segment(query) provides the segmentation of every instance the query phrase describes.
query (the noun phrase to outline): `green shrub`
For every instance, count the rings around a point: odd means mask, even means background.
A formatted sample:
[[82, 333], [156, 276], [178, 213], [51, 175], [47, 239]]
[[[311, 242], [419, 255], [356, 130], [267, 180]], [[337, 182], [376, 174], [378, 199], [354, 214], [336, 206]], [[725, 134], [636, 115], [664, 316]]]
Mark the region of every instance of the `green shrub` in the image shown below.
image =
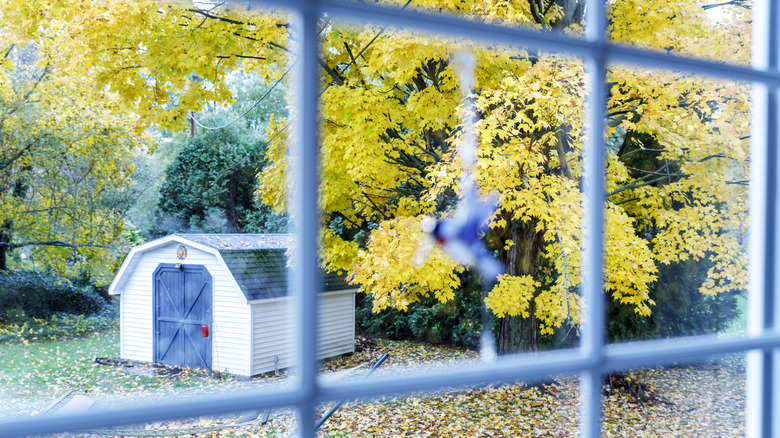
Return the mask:
[[723, 332], [741, 315], [737, 300], [744, 291], [734, 290], [711, 296], [700, 293], [699, 287], [709, 268], [710, 264], [704, 261], [688, 261], [660, 267], [658, 280], [651, 288], [649, 297], [657, 303], [651, 307], [651, 315], [647, 317], [638, 316], [631, 305], [624, 305], [608, 300], [608, 317], [607, 334], [610, 341], [625, 341], [658, 338], [667, 338]]
[[434, 296], [424, 297], [419, 302], [411, 304], [406, 312], [394, 309], [387, 309], [377, 313], [372, 312], [372, 296], [368, 294], [358, 294], [356, 302], [356, 321], [358, 328], [368, 334], [397, 340], [410, 339], [435, 343], [444, 343], [474, 349], [478, 348], [481, 331], [482, 300], [479, 288], [470, 284], [469, 277], [462, 280], [465, 287], [455, 292], [455, 298], [447, 303], [440, 303]]
[[75, 285], [70, 281], [51, 274], [28, 271], [1, 271], [0, 276], [0, 324], [21, 324], [28, 318], [39, 319], [47, 319], [56, 314], [94, 315], [104, 308], [106, 302], [97, 292], [93, 286], [87, 285]]
[[0, 324], [0, 343], [33, 342], [47, 340], [57, 340], [84, 336], [118, 327], [118, 305], [106, 305], [97, 313], [90, 316], [69, 314], [54, 314], [45, 319], [37, 318], [29, 318], [17, 319], [17, 322]]

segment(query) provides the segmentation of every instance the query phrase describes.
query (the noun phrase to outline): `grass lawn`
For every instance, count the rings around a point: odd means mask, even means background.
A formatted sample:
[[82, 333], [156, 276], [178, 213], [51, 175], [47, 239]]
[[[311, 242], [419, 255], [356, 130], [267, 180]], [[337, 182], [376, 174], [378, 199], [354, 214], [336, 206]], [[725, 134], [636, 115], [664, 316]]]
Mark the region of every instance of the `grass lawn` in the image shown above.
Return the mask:
[[109, 401], [112, 394], [130, 393], [135, 396], [178, 393], [185, 388], [223, 388], [230, 383], [195, 373], [184, 372], [175, 378], [169, 378], [131, 374], [117, 367], [94, 364], [94, 357], [115, 357], [119, 355], [119, 332], [115, 329], [110, 331], [82, 338], [66, 340], [0, 345], [0, 392], [4, 402], [0, 408], [0, 417], [16, 414], [26, 414], [42, 409], [64, 392], [71, 389], [81, 393], [86, 393], [99, 400]]
[[[520, 383], [369, 400], [347, 402], [322, 428], [322, 437], [464, 436], [528, 437], [576, 437], [578, 417], [578, 379], [559, 375], [555, 384], [532, 387]], [[69, 388], [86, 393], [105, 408], [142, 397], [158, 397], [226, 390], [269, 382], [263, 378], [247, 382], [229, 376], [220, 379], [187, 372], [171, 377], [135, 375], [116, 367], [95, 364], [93, 358], [118, 356], [118, 331], [113, 330], [84, 338], [25, 344], [0, 345], [0, 416], [25, 415], [43, 408]], [[659, 436], [724, 437], [744, 435], [744, 359], [740, 356], [731, 356], [693, 366], [636, 370], [627, 374], [632, 380], [643, 382], [647, 389], [661, 395], [656, 401], [637, 403], [632, 394], [619, 390], [604, 399], [604, 436]], [[380, 340], [358, 353], [328, 362], [323, 366], [323, 372], [344, 370], [378, 357], [385, 350], [391, 356], [377, 373], [407, 375], [420, 365], [450, 366], [477, 358], [474, 352], [455, 348], [410, 342]], [[274, 410], [267, 425], [222, 430], [199, 436], [294, 436], [292, 413], [287, 410]], [[211, 424], [208, 419], [154, 424], [155, 428], [172, 428]]]

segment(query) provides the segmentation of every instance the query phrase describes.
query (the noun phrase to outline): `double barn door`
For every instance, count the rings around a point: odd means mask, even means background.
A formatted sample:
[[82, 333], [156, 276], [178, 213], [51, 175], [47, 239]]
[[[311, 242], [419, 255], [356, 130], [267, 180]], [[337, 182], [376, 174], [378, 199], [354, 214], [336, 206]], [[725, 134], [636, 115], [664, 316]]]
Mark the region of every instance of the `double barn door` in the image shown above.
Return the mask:
[[212, 369], [212, 338], [211, 334], [212, 314], [212, 277], [203, 265], [183, 265], [161, 264], [154, 273], [154, 362], [163, 364], [195, 368]]

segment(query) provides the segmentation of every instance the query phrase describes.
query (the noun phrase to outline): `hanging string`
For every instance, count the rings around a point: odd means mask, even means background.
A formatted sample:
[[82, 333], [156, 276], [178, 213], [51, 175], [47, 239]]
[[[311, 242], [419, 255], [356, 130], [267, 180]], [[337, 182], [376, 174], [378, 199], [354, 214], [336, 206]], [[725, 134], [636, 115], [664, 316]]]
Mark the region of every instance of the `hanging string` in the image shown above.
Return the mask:
[[[256, 107], [275, 89], [277, 85], [283, 81], [285, 77], [291, 70], [295, 63], [296, 62], [292, 62], [285, 72], [282, 75], [264, 95], [252, 105], [249, 109], [233, 120], [217, 127], [211, 127], [201, 124], [192, 112], [190, 115], [191, 120], [198, 126], [204, 129], [211, 130], [217, 130], [231, 125], [244, 117]], [[322, 34], [326, 28], [330, 25], [332, 18], [329, 18], [323, 25], [318, 32], [318, 36]]]
[[211, 130], [216, 130], [224, 128], [231, 125], [236, 122], [242, 119], [250, 112], [254, 109], [276, 88], [278, 84], [282, 82], [285, 77], [290, 71], [294, 64], [293, 62], [288, 68], [282, 75], [262, 97], [253, 104], [250, 108], [240, 115], [231, 121], [219, 126], [214, 127], [206, 126], [199, 122], [193, 112], [190, 115], [191, 120], [198, 126], [204, 129]]
[[460, 51], [455, 58], [455, 63], [456, 73], [459, 77], [463, 106], [462, 129], [461, 141], [459, 145], [459, 153], [462, 163], [463, 170], [462, 181], [469, 183], [473, 183], [473, 173], [476, 157], [476, 138], [474, 128], [476, 116], [476, 110], [472, 91], [474, 87], [474, 78], [475, 59], [473, 54], [469, 51]]
[[[495, 201], [479, 202], [474, 177], [474, 170], [476, 161], [477, 143], [475, 128], [477, 116], [474, 91], [475, 56], [469, 51], [462, 51], [455, 56], [455, 63], [456, 73], [459, 78], [463, 104], [462, 133], [458, 151], [462, 164], [461, 189], [463, 197], [460, 208], [464, 207], [468, 210], [479, 209], [495, 210]], [[497, 356], [495, 339], [491, 326], [491, 314], [486, 304], [487, 294], [492, 288], [501, 267], [491, 267], [498, 263], [487, 254], [483, 258], [487, 263], [477, 264], [482, 274], [482, 304], [480, 347], [480, 357], [483, 361], [492, 362], [496, 360]], [[482, 215], [486, 212], [473, 211], [469, 215]]]
[[[342, 76], [351, 66], [355, 64], [356, 59], [360, 58], [367, 49], [384, 33], [388, 26], [386, 25], [362, 48], [338, 74]], [[295, 120], [297, 116], [293, 116], [283, 127], [272, 136], [264, 141], [270, 143], [287, 130]], [[250, 109], [237, 119], [229, 123], [233, 123], [244, 116], [263, 100], [284, 77], [291, 69], [294, 64], [294, 61], [284, 74], [264, 96]], [[230, 170], [237, 166], [242, 165], [249, 160], [249, 156], [235, 163], [221, 173], [225, 173]], [[228, 124], [218, 127], [206, 127], [201, 124], [191, 115], [195, 123], [205, 129], [219, 129], [229, 125]], [[328, 83], [318, 96], [320, 97], [331, 87], [332, 83]], [[326, 24], [319, 31], [318, 35], [322, 33], [329, 23], [331, 22], [332, 18], [329, 18]], [[401, 9], [405, 9], [413, 0], [408, 0]]]

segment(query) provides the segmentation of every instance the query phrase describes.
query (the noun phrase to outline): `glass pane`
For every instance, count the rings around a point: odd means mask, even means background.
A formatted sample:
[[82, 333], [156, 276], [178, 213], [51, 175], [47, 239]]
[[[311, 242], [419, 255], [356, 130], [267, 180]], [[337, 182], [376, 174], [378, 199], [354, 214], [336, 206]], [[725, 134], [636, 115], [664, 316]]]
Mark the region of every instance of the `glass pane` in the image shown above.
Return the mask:
[[606, 289], [608, 296], [608, 336], [611, 341], [674, 337], [709, 333], [730, 334], [745, 332], [747, 275], [746, 253], [750, 119], [749, 87], [744, 84], [674, 72], [656, 71], [614, 64], [608, 73], [610, 85], [607, 151]]
[[610, 39], [640, 48], [686, 56], [744, 65], [749, 66], [751, 59], [752, 13], [752, 1], [717, 2], [685, 1], [671, 3], [648, 0], [620, 0], [608, 3], [607, 11], [609, 24], [608, 34]]
[[[55, 1], [44, 15], [40, 5], [0, 5], [4, 23], [0, 44], [4, 56], [0, 68], [0, 315], [0, 393], [4, 398], [1, 417], [60, 412], [66, 409], [106, 409], [134, 403], [176, 401], [259, 387], [248, 376], [290, 368], [294, 357], [293, 327], [286, 294], [287, 246], [286, 186], [282, 195], [261, 201], [258, 174], [270, 164], [270, 138], [286, 135], [287, 99], [289, 17], [286, 11], [252, 10], [211, 3], [144, 3], [122, 0], [74, 6]], [[182, 428], [234, 422], [235, 416], [155, 423], [151, 429]], [[262, 351], [252, 350], [257, 331], [277, 342]], [[274, 303], [262, 314], [255, 302]]]
[[[333, 20], [322, 36], [327, 42], [321, 54], [328, 65], [343, 59], [343, 83], [325, 73], [322, 98], [323, 128], [323, 161], [322, 206], [325, 217], [324, 256], [327, 270], [347, 273], [347, 281], [359, 290], [356, 303], [356, 328], [371, 336], [445, 343], [478, 350], [482, 335], [492, 331], [499, 355], [577, 346], [579, 333], [580, 189], [582, 138], [583, 63], [576, 58], [529, 52], [522, 48], [485, 46], [397, 29], [349, 25]], [[475, 107], [476, 146], [467, 142], [468, 130], [463, 118], [471, 101]], [[466, 47], [474, 54], [474, 74], [459, 68], [460, 53]], [[462, 95], [464, 76], [474, 76], [466, 101]]]
[[605, 377], [604, 386], [605, 395], [603, 405], [604, 415], [602, 436], [686, 436], [697, 437], [720, 436], [745, 436], [745, 355], [741, 353], [723, 356], [699, 362], [620, 371], [611, 373]]

